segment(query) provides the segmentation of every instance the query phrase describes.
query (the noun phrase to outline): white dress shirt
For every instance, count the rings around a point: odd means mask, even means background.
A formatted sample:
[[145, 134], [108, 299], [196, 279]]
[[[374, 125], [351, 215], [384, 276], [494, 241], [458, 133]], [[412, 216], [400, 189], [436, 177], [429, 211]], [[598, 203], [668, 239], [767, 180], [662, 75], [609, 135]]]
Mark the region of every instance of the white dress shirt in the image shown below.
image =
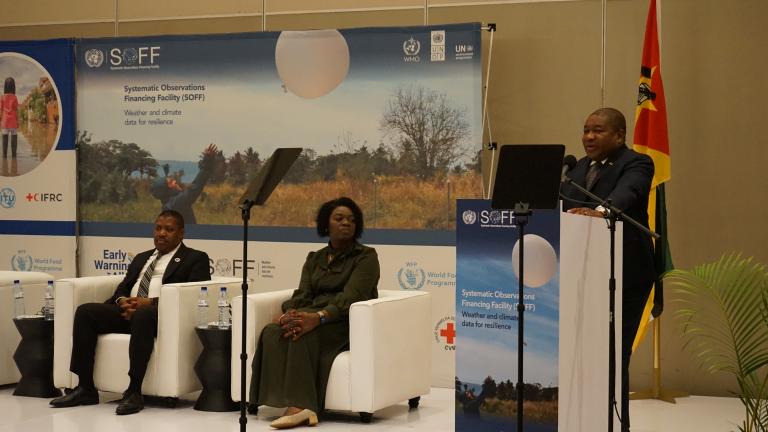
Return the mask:
[[[176, 248], [160, 257], [153, 270], [148, 291], [147, 298], [159, 297], [163, 276], [168, 265], [182, 243], [179, 243]], [[149, 258], [139, 273], [139, 277], [131, 290], [131, 297], [134, 297], [138, 296], [138, 290], [144, 273], [150, 264], [155, 258], [160, 251], [156, 250]]]

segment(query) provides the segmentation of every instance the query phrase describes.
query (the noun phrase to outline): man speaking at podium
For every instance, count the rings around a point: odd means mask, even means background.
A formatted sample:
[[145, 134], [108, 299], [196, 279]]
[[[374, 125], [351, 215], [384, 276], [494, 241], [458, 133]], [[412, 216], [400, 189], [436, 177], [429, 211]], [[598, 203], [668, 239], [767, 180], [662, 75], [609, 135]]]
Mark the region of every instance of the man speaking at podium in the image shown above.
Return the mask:
[[[572, 181], [605, 200], [610, 199], [613, 205], [644, 226], [648, 228], [648, 202], [651, 183], [654, 173], [653, 160], [646, 155], [637, 153], [626, 146], [626, 122], [622, 113], [614, 108], [601, 108], [590, 114], [584, 125], [582, 141], [587, 156], [579, 160], [569, 174]], [[621, 350], [622, 354], [622, 389], [621, 394], [623, 431], [629, 431], [628, 391], [629, 387], [629, 362], [633, 341], [640, 323], [642, 312], [656, 277], [653, 260], [653, 245], [651, 239], [628, 222], [623, 225], [622, 332]], [[569, 184], [563, 184], [561, 192], [563, 197], [563, 209], [570, 213], [603, 218], [607, 215], [607, 210], [595, 203]]]

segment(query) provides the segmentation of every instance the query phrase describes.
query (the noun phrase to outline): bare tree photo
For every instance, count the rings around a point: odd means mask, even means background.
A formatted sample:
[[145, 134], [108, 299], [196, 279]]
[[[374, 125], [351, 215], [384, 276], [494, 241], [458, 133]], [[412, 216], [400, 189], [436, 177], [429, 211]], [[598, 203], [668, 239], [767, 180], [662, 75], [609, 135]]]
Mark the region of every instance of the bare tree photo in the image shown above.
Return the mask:
[[381, 129], [390, 140], [397, 154], [401, 164], [419, 178], [429, 178], [446, 172], [460, 161], [467, 151], [465, 140], [470, 134], [470, 129], [465, 108], [452, 106], [446, 94], [431, 90], [422, 86], [399, 87], [387, 102], [381, 122]]

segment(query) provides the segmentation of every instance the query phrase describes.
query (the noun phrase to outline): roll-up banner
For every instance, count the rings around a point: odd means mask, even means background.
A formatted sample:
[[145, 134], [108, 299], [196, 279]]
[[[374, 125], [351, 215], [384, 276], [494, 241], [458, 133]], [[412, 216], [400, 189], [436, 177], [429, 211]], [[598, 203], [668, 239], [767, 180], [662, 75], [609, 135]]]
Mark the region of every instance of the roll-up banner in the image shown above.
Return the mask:
[[76, 198], [73, 58], [73, 43], [68, 40], [47, 40], [30, 42], [0, 42], [0, 131], [2, 135], [2, 155], [0, 162], [0, 268], [4, 270], [48, 272], [57, 278], [76, 276]]
[[[456, 371], [455, 386], [457, 431], [494, 432], [516, 429], [517, 403], [518, 304], [519, 230], [512, 210], [491, 210], [490, 200], [458, 200], [456, 251]], [[558, 373], [560, 217], [560, 210], [535, 210], [525, 228], [524, 267], [524, 333], [523, 348], [524, 358], [523, 395], [524, 427], [526, 431], [547, 432], [558, 430]]]

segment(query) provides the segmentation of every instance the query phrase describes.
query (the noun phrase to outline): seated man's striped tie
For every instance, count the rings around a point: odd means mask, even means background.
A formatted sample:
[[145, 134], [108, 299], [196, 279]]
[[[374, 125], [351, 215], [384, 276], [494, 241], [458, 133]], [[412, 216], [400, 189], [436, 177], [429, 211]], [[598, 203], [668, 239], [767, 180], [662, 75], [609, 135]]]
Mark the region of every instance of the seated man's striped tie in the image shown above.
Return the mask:
[[144, 273], [142, 277], [138, 291], [138, 297], [147, 297], [150, 283], [153, 273], [155, 267], [161, 255], [158, 253], [155, 258], [150, 264]]

